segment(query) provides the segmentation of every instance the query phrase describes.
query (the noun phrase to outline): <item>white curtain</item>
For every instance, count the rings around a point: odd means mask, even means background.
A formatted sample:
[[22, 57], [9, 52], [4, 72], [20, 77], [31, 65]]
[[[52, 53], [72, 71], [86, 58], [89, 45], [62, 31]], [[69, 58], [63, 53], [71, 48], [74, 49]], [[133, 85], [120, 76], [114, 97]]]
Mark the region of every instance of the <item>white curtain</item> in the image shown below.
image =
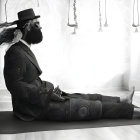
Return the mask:
[[[68, 18], [69, 0], [39, 0], [39, 8], [37, 5], [37, 0], [13, 0], [15, 1], [9, 0], [7, 4], [7, 10], [8, 22], [12, 21], [17, 20], [17, 12], [24, 9], [29, 8], [34, 8], [36, 14], [41, 14], [40, 22], [42, 27], [43, 36], [44, 34], [43, 42], [31, 47], [35, 54], [43, 71], [41, 78], [48, 81], [60, 86], [60, 88], [66, 91], [79, 92], [92, 92], [100, 90], [109, 89], [118, 89], [122, 88], [127, 89], [134, 84], [136, 85], [137, 81], [140, 79], [138, 67], [139, 61], [139, 53], [140, 49], [138, 47], [135, 43], [136, 39], [139, 43], [139, 33], [135, 34], [131, 25], [132, 23], [132, 1], [124, 0], [107, 0], [107, 9], [108, 27], [104, 27], [105, 19], [105, 1], [101, 0], [101, 14], [102, 32], [98, 32], [99, 28], [99, 0], [78, 0], [76, 5], [77, 9], [76, 14], [77, 14], [78, 28], [75, 35], [72, 35], [73, 29], [72, 27], [67, 26]], [[1, 10], [2, 17], [1, 21], [5, 21], [4, 6], [5, 0], [1, 0], [2, 7]], [[2, 69], [3, 65], [0, 65], [0, 69]]]

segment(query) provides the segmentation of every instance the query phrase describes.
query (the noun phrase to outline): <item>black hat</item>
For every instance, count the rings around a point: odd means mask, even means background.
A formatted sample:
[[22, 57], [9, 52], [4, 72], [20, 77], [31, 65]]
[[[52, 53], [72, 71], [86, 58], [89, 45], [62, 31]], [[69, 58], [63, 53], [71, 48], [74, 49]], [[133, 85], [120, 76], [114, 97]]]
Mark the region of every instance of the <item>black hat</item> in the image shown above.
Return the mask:
[[14, 21], [15, 24], [19, 25], [26, 21], [38, 18], [41, 16], [38, 15], [36, 16], [32, 8], [31, 8], [29, 9], [28, 9], [18, 12], [18, 20]]
[[2, 23], [0, 24], [0, 28], [5, 27], [11, 26], [17, 24], [18, 27], [22, 27], [25, 23], [26, 21], [38, 18], [41, 16], [38, 15], [36, 16], [32, 8], [28, 9], [18, 12], [18, 20], [11, 22], [7, 23], [9, 22]]

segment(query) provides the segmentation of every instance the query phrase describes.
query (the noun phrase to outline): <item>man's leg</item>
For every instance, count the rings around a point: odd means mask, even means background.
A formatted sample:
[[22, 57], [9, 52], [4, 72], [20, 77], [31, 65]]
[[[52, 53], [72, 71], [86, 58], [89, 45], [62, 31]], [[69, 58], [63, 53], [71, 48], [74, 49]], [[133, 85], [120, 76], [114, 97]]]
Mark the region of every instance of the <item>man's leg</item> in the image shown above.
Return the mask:
[[76, 121], [85, 120], [90, 120], [97, 119], [101, 118], [102, 110], [102, 105], [100, 101], [94, 101], [88, 100], [77, 98], [70, 98], [72, 99], [68, 99], [62, 102], [54, 102], [54, 101], [49, 103], [49, 106], [46, 107], [46, 110], [44, 107], [44, 111], [39, 115], [37, 119], [40, 120], [46, 120], [61, 121], [65, 121], [78, 120]]
[[103, 102], [107, 102], [120, 103], [120, 97], [115, 96], [117, 97], [113, 96], [107, 96], [99, 94], [88, 94], [89, 98], [89, 100], [98, 100]]
[[65, 121], [78, 120], [76, 121], [85, 120], [92, 120], [104, 118], [125, 118], [132, 119], [133, 117], [134, 106], [132, 104], [124, 103], [117, 103], [105, 102], [88, 100], [77, 98], [72, 98], [62, 102], [50, 102], [49, 106], [47, 108], [38, 118], [38, 119], [43, 120], [50, 120], [61, 121]]
[[58, 102], [54, 101], [50, 101], [50, 103], [45, 107], [44, 108], [44, 109], [41, 114], [37, 117], [37, 120], [46, 120], [61, 121], [66, 121], [68, 120], [69, 112], [69, 101], [67, 100], [65, 101], [60, 102], [56, 101]]
[[127, 95], [123, 96], [120, 98], [120, 102], [132, 104], [133, 96], [135, 91], [135, 87], [132, 87], [130, 91]]
[[131, 104], [132, 102], [133, 96], [135, 91], [135, 87], [132, 87], [132, 88], [128, 94], [124, 96], [120, 97], [114, 96], [107, 96], [95, 93], [96, 94], [89, 94], [75, 93], [71, 94], [63, 92], [62, 91], [62, 96], [67, 97], [74, 98], [78, 98], [90, 100], [96, 101], [97, 100], [104, 102], [121, 103], [119, 102], [123, 103], [127, 103]]
[[102, 102], [110, 102], [119, 103], [120, 101], [120, 97], [108, 96], [103, 95], [95, 93], [96, 94], [89, 94], [75, 93], [71, 94], [62, 92], [64, 93], [61, 95], [65, 98], [76, 98], [90, 100], [94, 101], [98, 100]]
[[70, 104], [70, 109], [71, 107], [70, 114], [71, 112], [70, 120], [92, 120], [104, 118], [113, 118], [111, 119], [120, 118], [124, 118], [131, 119], [133, 118], [134, 110], [134, 105], [132, 104], [126, 103], [122, 103], [106, 102], [102, 102], [98, 100], [94, 101], [93, 100], [75, 99], [71, 99]]
[[102, 105], [102, 118], [113, 118], [111, 119], [116, 118], [126, 118], [131, 119], [133, 118], [134, 110], [134, 105], [127, 103], [117, 103], [103, 102]]

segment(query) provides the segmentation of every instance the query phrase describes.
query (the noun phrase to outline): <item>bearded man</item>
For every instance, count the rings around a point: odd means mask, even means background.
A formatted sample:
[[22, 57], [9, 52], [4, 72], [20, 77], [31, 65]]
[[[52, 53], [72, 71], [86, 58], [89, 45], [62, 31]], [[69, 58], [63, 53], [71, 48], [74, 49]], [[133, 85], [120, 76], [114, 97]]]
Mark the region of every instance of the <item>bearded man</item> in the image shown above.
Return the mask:
[[14, 39], [14, 35], [18, 29], [21, 33], [21, 38], [8, 49], [5, 55], [4, 77], [7, 88], [10, 91], [12, 99], [13, 111], [14, 115], [22, 120], [28, 121], [35, 120], [55, 120], [59, 121], [82, 120], [90, 120], [104, 118], [128, 118], [132, 119], [136, 111], [140, 115], [140, 109], [133, 106], [132, 101], [134, 91], [134, 87], [127, 96], [123, 97], [117, 97], [105, 96], [98, 94], [86, 94], [76, 93], [70, 94], [63, 91], [56, 87], [51, 83], [47, 81], [42, 81], [39, 76], [40, 76], [42, 72], [37, 61], [35, 56], [30, 48], [32, 44], [40, 43], [43, 38], [38, 18], [41, 16], [35, 16], [33, 9], [28, 9], [19, 12], [18, 15], [19, 20], [13, 22], [11, 25], [15, 24], [18, 26], [15, 28], [9, 28], [3, 31], [0, 35], [0, 44], [5, 43], [11, 43]]

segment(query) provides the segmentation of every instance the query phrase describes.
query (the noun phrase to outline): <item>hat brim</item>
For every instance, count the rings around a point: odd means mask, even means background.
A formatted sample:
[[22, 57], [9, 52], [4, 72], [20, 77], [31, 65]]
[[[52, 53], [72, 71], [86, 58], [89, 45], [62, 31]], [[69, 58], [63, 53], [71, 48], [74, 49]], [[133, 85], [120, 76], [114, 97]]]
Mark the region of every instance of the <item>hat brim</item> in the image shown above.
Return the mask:
[[38, 16], [35, 16], [31, 18], [25, 18], [21, 20], [18, 20], [14, 21], [15, 24], [22, 23], [22, 22], [35, 19], [40, 18], [40, 15], [36, 15]]

